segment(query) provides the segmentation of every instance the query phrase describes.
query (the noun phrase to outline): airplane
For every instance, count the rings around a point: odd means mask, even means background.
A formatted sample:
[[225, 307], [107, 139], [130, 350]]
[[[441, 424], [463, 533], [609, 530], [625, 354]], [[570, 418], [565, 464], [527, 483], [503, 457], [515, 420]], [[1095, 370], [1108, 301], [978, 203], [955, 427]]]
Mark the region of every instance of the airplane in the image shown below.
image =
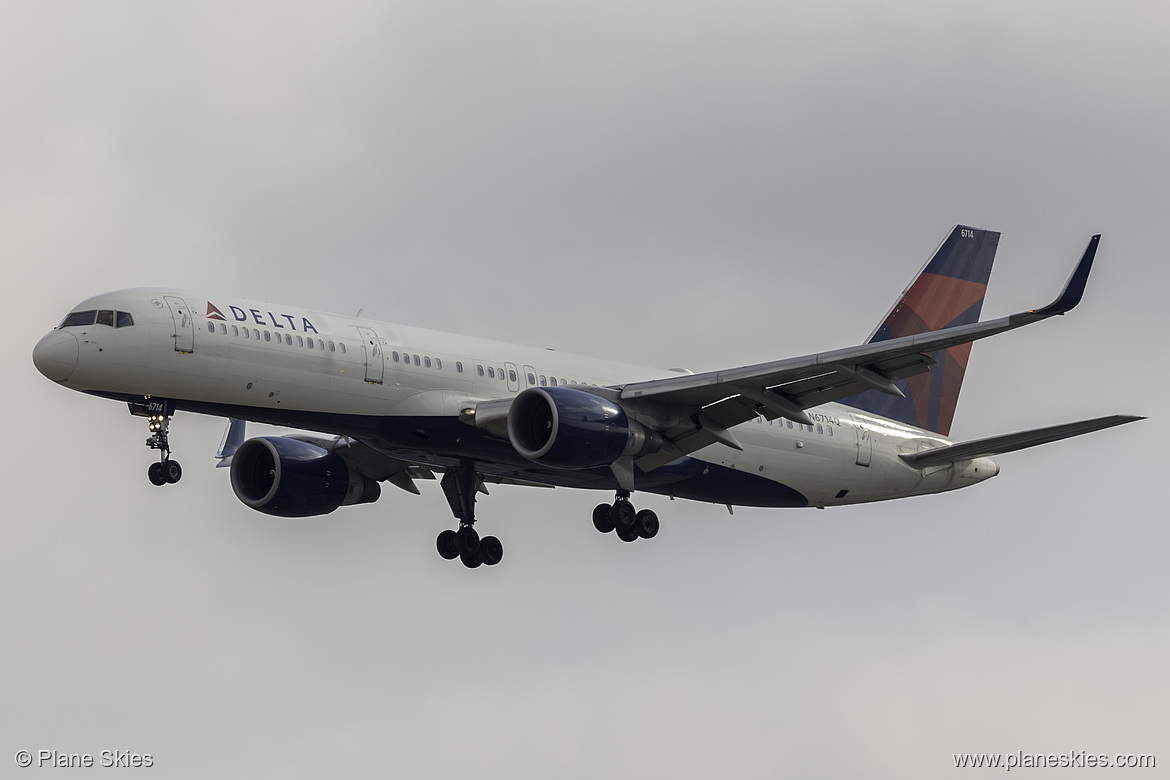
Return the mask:
[[[147, 474], [154, 485], [177, 483], [183, 471], [171, 454], [168, 423], [178, 410], [222, 417], [229, 420], [217, 457], [241, 503], [278, 517], [310, 517], [379, 499], [382, 482], [419, 495], [418, 481], [438, 479], [459, 526], [440, 532], [435, 544], [441, 556], [473, 568], [502, 561], [503, 543], [476, 530], [475, 504], [489, 483], [614, 491], [615, 498], [593, 508], [595, 528], [629, 542], [656, 536], [661, 524], [655, 511], [633, 507], [634, 490], [728, 506], [823, 508], [931, 494], [968, 487], [1000, 473], [993, 456], [1144, 419], [1134, 415], [1114, 415], [963, 442], [948, 437], [972, 343], [1067, 312], [1080, 303], [1101, 237], [1094, 235], [1058, 297], [1045, 307], [979, 322], [1000, 233], [956, 224], [863, 345], [706, 373], [656, 369], [284, 305], [177, 289], [137, 288], [96, 295], [79, 304], [33, 348], [33, 362], [42, 375], [67, 388], [128, 404], [131, 413], [149, 419], [147, 446], [160, 452]], [[296, 428], [304, 433], [246, 438], [246, 421]]]

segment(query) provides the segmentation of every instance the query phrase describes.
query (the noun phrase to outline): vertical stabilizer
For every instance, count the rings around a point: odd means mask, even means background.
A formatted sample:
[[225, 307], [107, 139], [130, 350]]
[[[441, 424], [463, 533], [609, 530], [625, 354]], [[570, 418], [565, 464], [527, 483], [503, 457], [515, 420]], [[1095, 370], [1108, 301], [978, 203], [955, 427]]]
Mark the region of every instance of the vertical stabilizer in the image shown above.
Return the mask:
[[[872, 343], [978, 322], [1000, 235], [996, 232], [958, 225], [953, 228], [926, 265], [900, 297], [868, 340]], [[948, 436], [972, 345], [969, 343], [930, 354], [936, 362], [928, 372], [895, 383], [907, 396], [903, 398], [869, 390], [846, 398], [841, 403]]]

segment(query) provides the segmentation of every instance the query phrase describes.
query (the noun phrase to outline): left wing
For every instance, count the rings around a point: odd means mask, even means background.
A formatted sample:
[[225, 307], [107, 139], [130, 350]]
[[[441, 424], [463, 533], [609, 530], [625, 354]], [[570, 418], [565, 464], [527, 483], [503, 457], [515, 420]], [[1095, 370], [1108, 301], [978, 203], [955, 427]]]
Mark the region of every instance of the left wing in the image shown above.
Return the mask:
[[1066, 313], [1080, 303], [1101, 237], [1094, 234], [1059, 296], [1045, 307], [986, 321], [789, 359], [724, 370], [632, 383], [617, 388], [621, 400], [633, 403], [644, 400], [699, 409], [662, 433], [668, 444], [658, 452], [641, 457], [635, 462], [645, 472], [716, 442], [740, 448], [728, 428], [761, 415], [771, 419], [782, 417], [810, 424], [804, 410], [866, 390], [876, 390], [898, 396], [904, 395], [893, 382], [927, 371], [934, 362], [929, 353], [968, 343]]
[[[295, 432], [284, 437], [305, 442], [337, 454], [349, 465], [374, 480], [388, 482], [408, 492], [421, 494], [414, 482], [415, 478], [435, 480], [435, 474], [428, 468], [387, 456], [352, 438], [340, 436], [327, 438]], [[230, 467], [236, 451], [245, 439], [246, 422], [241, 419], [230, 419], [216, 456], [219, 460], [217, 468]]]

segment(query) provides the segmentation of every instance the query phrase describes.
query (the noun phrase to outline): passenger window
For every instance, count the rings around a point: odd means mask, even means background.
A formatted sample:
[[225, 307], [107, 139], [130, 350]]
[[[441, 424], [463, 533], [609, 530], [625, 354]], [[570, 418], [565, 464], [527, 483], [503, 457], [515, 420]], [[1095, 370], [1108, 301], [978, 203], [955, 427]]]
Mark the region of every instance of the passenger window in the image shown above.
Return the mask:
[[456, 369], [458, 373], [463, 373], [463, 366], [461, 362], [462, 361], [457, 361], [456, 365]]
[[488, 367], [487, 370], [487, 374], [489, 378], [493, 378], [494, 380], [495, 376], [494, 370], [492, 367]]
[[311, 350], [312, 349], [314, 348], [314, 342], [312, 338], [311, 337], [307, 339], [307, 348]]
[[260, 339], [260, 335], [258, 329], [252, 329], [252, 332], [255, 339], [258, 340]]
[[328, 342], [329, 346], [329, 350], [330, 352], [334, 352], [336, 351], [336, 347], [335, 342], [331, 341]]
[[114, 312], [111, 310], [100, 310], [97, 315], [96, 324], [101, 325], [105, 325], [113, 327], [114, 323]]
[[550, 376], [549, 378], [550, 386], [555, 386], [557, 385], [557, 381], [556, 377]]
[[243, 338], [246, 339], [250, 338], [249, 329], [247, 328], [243, 328], [242, 331]]
[[484, 371], [484, 367], [481, 365], [477, 365], [477, 374], [482, 377], [485, 373]]
[[214, 323], [209, 321], [207, 324], [207, 328], [209, 333], [213, 333], [214, 335], [215, 329], [215, 325]]
[[83, 311], [70, 313], [63, 321], [59, 327], [64, 328], [64, 327], [85, 326], [94, 324], [96, 314], [96, 310]]
[[266, 330], [267, 331], [263, 331], [264, 339], [267, 342], [271, 341], [271, 336], [270, 332]]
[[540, 374], [539, 379], [539, 384], [542, 386], [547, 386], [547, 381], [545, 376]]
[[816, 426], [817, 432], [817, 434], [823, 434], [823, 431], [822, 424], [818, 423]]
[[346, 348], [344, 344], [345, 343], [339, 343], [340, 352], [343, 354], [346, 354]]
[[786, 423], [788, 428], [791, 429], [793, 428], [793, 423], [791, 420], [787, 420]]
[[513, 370], [509, 370], [508, 374], [510, 382], [517, 382], [517, 377], [516, 372]]
[[413, 362], [416, 367], [420, 365], [420, 360], [419, 355], [415, 354], [413, 357]]
[[286, 345], [292, 345], [292, 336], [289, 334], [285, 334], [284, 339]]
[[437, 370], [441, 370], [442, 366], [441, 359], [437, 358], [435, 360], [435, 366]]
[[432, 367], [431, 366], [431, 359], [428, 357], [424, 357], [424, 366], [428, 368]]
[[536, 385], [536, 378], [532, 373], [528, 373], [527, 378], [529, 385]]
[[128, 327], [133, 326], [134, 322], [130, 313], [119, 311], [117, 313], [116, 327]]
[[565, 386], [566, 384], [566, 380], [562, 378], [559, 381], [560, 386]]
[[826, 425], [827, 433], [830, 437], [834, 435], [833, 433], [833, 429], [831, 425]]
[[304, 345], [303, 339], [300, 335], [296, 336], [296, 345], [299, 347], [303, 347]]
[[239, 330], [237, 326], [232, 324], [231, 328], [233, 337], [238, 336], [239, 334]]
[[219, 327], [219, 331], [221, 335], [226, 335], [227, 333], [227, 328], [225, 324], [221, 323], [220, 323]]
[[317, 348], [320, 350], [324, 350], [324, 343], [322, 339], [317, 339]]

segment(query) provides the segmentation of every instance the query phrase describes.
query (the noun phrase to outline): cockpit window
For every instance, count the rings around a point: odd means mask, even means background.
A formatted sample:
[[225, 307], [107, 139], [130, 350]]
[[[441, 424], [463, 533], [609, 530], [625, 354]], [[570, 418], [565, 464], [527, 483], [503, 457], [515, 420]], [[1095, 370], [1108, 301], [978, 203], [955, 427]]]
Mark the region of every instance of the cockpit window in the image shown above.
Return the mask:
[[87, 310], [70, 313], [61, 323], [60, 328], [69, 327], [93, 325], [97, 314], [97, 310]]
[[110, 327], [114, 327], [114, 312], [110, 310], [99, 310], [96, 319], [96, 324], [101, 325], [105, 325]]
[[121, 311], [116, 311], [116, 327], [120, 328], [125, 327], [129, 327], [134, 325], [133, 317], [130, 313]]

